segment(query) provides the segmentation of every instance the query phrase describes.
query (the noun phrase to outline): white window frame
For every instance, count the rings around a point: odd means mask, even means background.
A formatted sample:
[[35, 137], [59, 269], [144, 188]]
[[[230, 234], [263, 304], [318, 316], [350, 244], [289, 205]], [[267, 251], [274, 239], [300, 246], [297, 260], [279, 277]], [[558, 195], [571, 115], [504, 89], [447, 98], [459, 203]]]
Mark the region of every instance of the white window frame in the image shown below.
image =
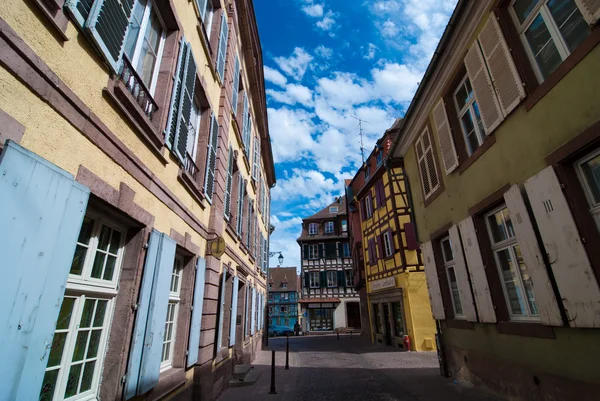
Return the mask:
[[338, 213], [339, 211], [339, 207], [337, 206], [330, 206], [329, 208], [329, 212], [332, 213]]
[[347, 258], [351, 257], [350, 256], [350, 244], [348, 243], [343, 243], [342, 246], [342, 250], [343, 254], [342, 257]]
[[371, 193], [367, 194], [365, 201], [366, 215], [367, 218], [371, 218], [373, 215], [373, 203]]
[[[548, 0], [540, 0], [530, 13], [523, 23], [520, 22], [513, 7], [516, 0], [512, 0], [509, 6], [509, 11], [521, 40], [539, 83], [541, 83], [545, 80], [535, 58], [535, 57], [525, 35], [525, 33], [537, 16], [541, 14], [543, 20], [563, 62], [571, 53], [558, 27], [547, 6]], [[572, 0], [579, 11], [583, 14], [576, 1]]]
[[[214, 5], [211, 0], [206, 0], [203, 10], [199, 10], [200, 15], [200, 19], [202, 23], [206, 33], [209, 40], [210, 38], [211, 32], [214, 15]], [[207, 20], [208, 17], [208, 22]]]
[[[502, 287], [508, 312], [511, 320], [520, 321], [540, 321], [539, 310], [538, 314], [534, 314], [530, 309], [521, 272], [517, 265], [518, 261], [513, 247], [520, 246], [515, 235], [511, 237], [507, 228], [506, 232], [507, 239], [499, 242], [494, 242], [492, 231], [489, 223], [488, 218], [503, 210], [508, 210], [504, 204], [485, 214], [485, 220], [492, 251], [496, 264], [496, 268]], [[523, 303], [522, 308], [526, 314], [520, 315], [513, 314], [509, 299], [505, 281], [503, 275], [498, 253], [507, 249], [513, 262], [513, 267], [516, 273], [515, 285], [521, 293]], [[503, 216], [505, 228], [506, 228], [506, 220]], [[540, 308], [538, 307], [536, 301], [536, 308]]]
[[317, 244], [309, 244], [308, 247], [308, 253], [309, 259], [318, 259], [319, 257], [319, 248], [318, 250], [319, 245]]
[[345, 272], [346, 287], [352, 287], [354, 286], [353, 279], [354, 273], [352, 269], [346, 269]]
[[[191, 116], [192, 128], [195, 135], [188, 135], [188, 143], [186, 147], [186, 150], [194, 163], [196, 163], [199, 133], [201, 121], [202, 107], [194, 100], [192, 107]], [[192, 153], [189, 152], [189, 143], [190, 139], [192, 142]]]
[[[59, 364], [45, 370], [58, 370], [53, 399], [54, 401], [63, 400], [65, 392], [70, 369], [73, 364], [72, 360], [78, 334], [81, 330], [79, 326], [86, 300], [93, 299], [107, 302], [102, 325], [94, 328], [102, 328], [95, 360], [94, 371], [90, 389], [79, 394], [69, 397], [69, 400], [91, 400], [96, 399], [102, 374], [105, 355], [113, 317], [115, 301], [117, 293], [117, 284], [120, 276], [125, 245], [126, 228], [92, 210], [88, 210], [85, 216], [94, 219], [90, 240], [83, 267], [82, 273], [88, 272], [87, 276], [69, 275], [65, 291], [65, 299], [69, 298], [74, 299], [74, 302], [68, 327], [64, 329], [56, 330], [57, 333], [67, 333]], [[89, 276], [95, 257], [102, 225], [106, 225], [113, 230], [119, 231], [121, 235], [112, 281], [94, 279]], [[88, 349], [91, 329], [86, 347], [86, 354]], [[91, 321], [95, 320], [95, 315]]]
[[[460, 294], [459, 286], [458, 281], [456, 278], [456, 274], [455, 261], [453, 253], [452, 244], [448, 235], [440, 240], [440, 245], [442, 257], [444, 268], [448, 281], [448, 285], [451, 297], [451, 300], [454, 313], [454, 318], [459, 319], [465, 319], [464, 309], [462, 305], [463, 303]], [[452, 259], [449, 259], [444, 251], [444, 247], [443, 243], [447, 241], [451, 254]], [[454, 274], [456, 286], [456, 290], [452, 288], [452, 283], [450, 270], [452, 270]], [[457, 296], [460, 303], [460, 312], [457, 310], [459, 309], [455, 299]]]
[[385, 257], [391, 257], [393, 254], [392, 250], [391, 241], [392, 240], [390, 231], [385, 231], [382, 236], [384, 244], [384, 249]]
[[[467, 100], [462, 108], [459, 107], [457, 100], [457, 94], [462, 87], [466, 89], [466, 83], [469, 79], [468, 74], [465, 74], [459, 85], [456, 88], [453, 94], [453, 100], [459, 123], [463, 136], [468, 154], [471, 155], [482, 145], [486, 138], [486, 134], [484, 130], [479, 128], [474, 107], [475, 103], [479, 109], [472, 85], [470, 83], [472, 94]], [[474, 133], [478, 144], [476, 149], [470, 149], [470, 143], [467, 137], [466, 127], [465, 127], [461, 118], [468, 113], [469, 113], [474, 126]]]
[[[161, 372], [169, 369], [172, 367], [177, 329], [179, 308], [180, 303], [181, 283], [184, 266], [184, 261], [182, 256], [176, 254], [174, 261], [173, 269], [171, 277], [167, 314], [165, 324], [165, 331], [163, 339], [163, 346], [161, 352]], [[165, 346], [167, 346], [169, 351], [168, 358], [164, 360]], [[169, 311], [173, 309], [173, 319], [169, 321]], [[169, 333], [169, 326], [171, 326], [170, 338], [166, 339]]]
[[337, 271], [335, 270], [329, 270], [328, 269], [326, 279], [327, 277], [327, 288], [334, 288], [338, 287], [337, 278]]
[[[415, 143], [415, 151], [417, 158], [417, 163], [420, 175], [420, 179], [425, 199], [427, 199], [438, 190], [441, 184], [441, 177], [437, 172], [438, 167], [436, 161], [433, 144], [433, 137], [430, 133], [428, 128], [425, 127]], [[425, 187], [423, 181], [423, 175], [421, 171], [421, 161], [425, 161], [425, 175], [430, 188], [429, 192], [425, 192]], [[427, 162], [427, 156], [428, 152], [432, 152], [433, 167], [434, 171], [432, 172]], [[431, 180], [432, 173], [436, 176], [437, 185], [433, 186]], [[423, 139], [426, 136], [428, 136], [429, 147], [425, 147]], [[422, 151], [422, 155], [419, 157], [417, 150], [420, 144]]]
[[314, 235], [318, 234], [318, 223], [309, 223], [309, 235]]
[[316, 271], [312, 271], [314, 272], [308, 272], [309, 276], [309, 287], [312, 288], [320, 288], [320, 272]]
[[[134, 48], [132, 58], [129, 60], [134, 68], [138, 64], [146, 30], [149, 22], [151, 13], [154, 12], [157, 16], [162, 28], [162, 32], [157, 55], [156, 63], [148, 90], [150, 91], [150, 95], [153, 96], [156, 88], [164, 46], [166, 38], [166, 26], [159, 11], [154, 9], [154, 0], [147, 0], [138, 35]], [[136, 72], [141, 78], [141, 73], [136, 70]], [[125, 41], [127, 38], [126, 34]]]
[[341, 229], [342, 233], [344, 233], [348, 232], [348, 223], [346, 219], [343, 219], [341, 223]]
[[328, 234], [334, 233], [335, 226], [333, 221], [326, 221], [325, 224], [325, 233]]
[[583, 188], [590, 207], [589, 211], [592, 216], [593, 217], [598, 228], [600, 231], [600, 202], [596, 202], [594, 197], [593, 192], [583, 171], [582, 166], [584, 164], [590, 160], [600, 155], [600, 148], [595, 151], [590, 153], [583, 157], [575, 163], [577, 174], [581, 184]]

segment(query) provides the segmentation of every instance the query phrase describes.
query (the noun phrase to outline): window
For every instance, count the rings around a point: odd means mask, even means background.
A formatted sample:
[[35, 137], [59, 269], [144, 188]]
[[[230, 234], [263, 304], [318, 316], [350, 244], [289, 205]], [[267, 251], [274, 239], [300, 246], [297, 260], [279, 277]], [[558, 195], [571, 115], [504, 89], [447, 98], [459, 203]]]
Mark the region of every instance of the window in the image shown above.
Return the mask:
[[485, 216], [486, 222], [495, 258], [511, 318], [519, 319], [520, 318], [535, 317], [539, 316], [533, 289], [533, 285], [527, 267], [522, 259], [520, 248], [515, 236], [510, 215], [506, 206], [502, 206]]
[[95, 397], [100, 379], [113, 307], [124, 247], [124, 231], [110, 223], [90, 213], [84, 218], [77, 243], [63, 301], [59, 313], [51, 348], [49, 350], [48, 361], [39, 400], [61, 399], [75, 397], [72, 399]]
[[137, 73], [140, 77], [152, 95], [155, 89], [163, 47], [165, 39], [165, 31], [164, 26], [159, 16], [155, 11], [152, 0], [136, 0], [130, 19], [129, 27], [124, 47], [124, 53]]
[[379, 304], [372, 304], [373, 310], [373, 315], [375, 319], [375, 331], [380, 334], [384, 332], [383, 331], [382, 320], [380, 311]]
[[341, 223], [341, 227], [342, 233], [346, 233], [348, 231], [348, 227], [347, 220], [343, 219]]
[[464, 314], [456, 277], [455, 272], [455, 262], [453, 256], [452, 246], [449, 237], [444, 237], [441, 241], [442, 256], [451, 294], [454, 314], [455, 317], [464, 317]]
[[590, 33], [588, 25], [574, 0], [514, 0], [511, 4], [510, 11], [520, 37], [540, 82], [544, 81], [574, 50]]
[[438, 177], [437, 168], [433, 152], [433, 147], [428, 128], [426, 127], [416, 142], [415, 146], [416, 152], [422, 187], [425, 199], [429, 197], [439, 188], [440, 184]]
[[393, 255], [394, 251], [393, 250], [392, 243], [393, 239], [390, 231], [387, 231], [382, 234], [384, 248], [385, 256], [385, 257], [389, 257]]
[[280, 309], [281, 312], [286, 312], [288, 311], [288, 307], [286, 306], [281, 306]]
[[393, 314], [394, 322], [394, 326], [395, 336], [400, 337], [404, 336], [404, 321], [403, 317], [402, 306], [400, 302], [393, 302], [392, 305]]
[[[282, 293], [281, 295], [281, 299], [284, 300], [288, 300], [289, 298], [289, 297], [288, 293]], [[287, 284], [284, 284], [284, 288], [288, 287], [287, 286]]]
[[353, 270], [351, 269], [346, 269], [345, 272], [346, 287], [353, 287], [354, 285], [353, 280], [354, 282], [353, 275]]
[[336, 287], [338, 286], [337, 281], [337, 271], [328, 271], [327, 274], [327, 287]]
[[320, 286], [319, 272], [309, 272], [309, 284], [310, 288], [319, 288]]
[[282, 286], [282, 288], [287, 288], [287, 284], [285, 283], [283, 283]]
[[376, 158], [376, 162], [377, 166], [380, 166], [382, 164], [383, 158], [383, 153], [381, 150], [377, 153]]
[[334, 222], [332, 221], [327, 221], [325, 224], [325, 233], [329, 234], [334, 232]]
[[347, 258], [351, 256], [350, 251], [350, 244], [348, 243], [344, 243], [343, 246], [343, 257], [345, 257]]
[[366, 218], [371, 218], [373, 214], [373, 206], [372, 197], [370, 193], [366, 196], [365, 201]]
[[318, 245], [316, 244], [310, 244], [312, 245], [308, 245], [309, 249], [309, 259], [318, 259]]
[[337, 213], [339, 211], [339, 207], [337, 206], [330, 206], [329, 208], [329, 212], [332, 213]]
[[181, 278], [183, 269], [183, 258], [176, 256], [172, 273], [170, 285], [169, 299], [165, 326], [165, 330], [162, 349], [161, 366], [161, 371], [171, 367], [174, 353], [173, 347], [176, 336], [176, 324], [179, 304], [180, 302]]
[[584, 157], [576, 165], [579, 178], [582, 183], [590, 208], [590, 212], [594, 218], [599, 229], [600, 229], [600, 150]]
[[[272, 302], [274, 298], [273, 297], [273, 293], [269, 293], [268, 298], [268, 300]], [[273, 285], [269, 284], [269, 288], [270, 287]]]
[[206, 34], [209, 39], [212, 28], [212, 22], [214, 14], [214, 6], [211, 0], [196, 0], [196, 2], [200, 16], [200, 19], [204, 28]]
[[464, 135], [468, 154], [471, 155], [483, 142], [486, 136], [478, 105], [475, 99], [475, 95], [468, 77], [466, 74], [454, 93], [453, 98], [463, 134]]
[[318, 232], [318, 224], [316, 223], [310, 223], [309, 226], [309, 235], [316, 235]]
[[370, 165], [366, 164], [365, 167], [364, 173], [365, 177], [365, 179], [368, 179], [370, 175]]

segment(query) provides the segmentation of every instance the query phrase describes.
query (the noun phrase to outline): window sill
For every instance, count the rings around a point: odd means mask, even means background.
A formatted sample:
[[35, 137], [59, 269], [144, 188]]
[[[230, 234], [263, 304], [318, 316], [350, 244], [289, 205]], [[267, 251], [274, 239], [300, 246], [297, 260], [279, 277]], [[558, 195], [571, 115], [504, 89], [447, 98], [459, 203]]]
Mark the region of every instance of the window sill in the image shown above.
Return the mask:
[[493, 133], [486, 137], [486, 138], [479, 148], [468, 157], [465, 161], [460, 164], [459, 169], [459, 174], [462, 174], [466, 170], [484, 153], [496, 142], [495, 133], [494, 131]]
[[229, 347], [223, 347], [218, 350], [217, 349], [215, 360], [215, 365], [220, 363], [229, 358], [230, 354], [229, 351]]
[[200, 206], [204, 209], [206, 208], [205, 199], [206, 201], [204, 194], [202, 190], [195, 181], [194, 179], [185, 169], [179, 168], [178, 179], [182, 184], [194, 198]]
[[203, 23], [199, 21], [197, 24], [197, 28], [201, 41], [207, 60], [212, 60], [208, 64], [209, 67], [214, 79], [220, 80], [216, 71], [215, 67], [212, 62], [213, 57], [213, 53], [212, 49], [210, 45], [210, 41], [204, 27]]
[[525, 103], [527, 111], [532, 108], [578, 64], [589, 52], [593, 50], [600, 41], [600, 26], [596, 25], [592, 30], [590, 34], [578, 47], [572, 54], [567, 57], [551, 75], [534, 89], [531, 94], [527, 97]]
[[170, 368], [160, 373], [158, 382], [148, 395], [147, 400], [150, 401], [158, 400], [164, 398], [165, 396], [186, 383], [186, 371], [182, 368]]
[[238, 243], [238, 238], [234, 228], [231, 225], [231, 219], [232, 221], [231, 217], [229, 223], [228, 221], [225, 228], [227, 233], [232, 237], [235, 243]]
[[131, 94], [129, 92], [122, 81], [117, 78], [111, 78], [108, 83], [104, 91], [115, 103], [140, 135], [143, 140], [145, 140], [152, 150], [163, 164], [168, 164], [168, 161], [162, 153], [163, 143], [162, 133], [148, 118], [142, 111]]
[[[34, 0], [34, 1], [42, 12], [47, 18], [51, 24], [55, 29], [56, 33], [60, 36], [63, 41], [68, 41], [69, 39], [66, 34], [66, 30], [68, 25], [68, 19], [62, 10], [62, 5], [55, 1]], [[55, 9], [52, 11], [49, 7], [50, 3], [54, 3]]]
[[496, 324], [497, 333], [503, 334], [550, 339], [555, 339], [554, 329], [550, 326], [546, 326], [540, 323], [516, 322], [513, 321], [509, 322], [500, 322]]
[[438, 187], [429, 197], [425, 198], [424, 202], [424, 206], [425, 208], [429, 206], [444, 190], [444, 186], [442, 181], [440, 178], [440, 184]]

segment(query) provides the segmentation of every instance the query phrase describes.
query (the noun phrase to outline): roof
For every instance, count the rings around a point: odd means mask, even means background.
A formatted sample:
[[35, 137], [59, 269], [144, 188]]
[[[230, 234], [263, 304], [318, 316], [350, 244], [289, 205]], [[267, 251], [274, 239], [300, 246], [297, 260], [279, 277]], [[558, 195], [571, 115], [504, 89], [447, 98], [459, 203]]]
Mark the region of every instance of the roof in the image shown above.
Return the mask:
[[[297, 285], [298, 278], [297, 271], [296, 267], [276, 267], [269, 269], [269, 283], [273, 284], [271, 291], [297, 291]], [[287, 288], [285, 289], [281, 288], [281, 283], [287, 283]]]
[[[346, 215], [346, 206], [345, 195], [340, 197], [339, 197], [333, 202], [318, 212], [310, 216], [303, 219], [303, 221], [324, 219], [334, 217], [340, 215]], [[330, 212], [329, 209], [332, 206], [338, 206], [338, 212]]]
[[327, 303], [331, 303], [340, 302], [339, 298], [330, 297], [328, 298], [303, 298], [299, 300], [299, 303], [323, 303], [323, 302]]

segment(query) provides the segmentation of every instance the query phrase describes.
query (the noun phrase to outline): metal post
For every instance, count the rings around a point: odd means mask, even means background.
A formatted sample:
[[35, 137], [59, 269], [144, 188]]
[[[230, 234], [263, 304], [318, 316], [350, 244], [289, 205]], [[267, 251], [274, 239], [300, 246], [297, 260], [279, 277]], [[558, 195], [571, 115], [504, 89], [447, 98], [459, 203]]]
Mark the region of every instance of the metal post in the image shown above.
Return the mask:
[[286, 357], [285, 370], [289, 370], [289, 334], [285, 336], [287, 337], [286, 344]]
[[351, 335], [351, 340], [353, 337], [353, 332], [351, 329], [350, 333]]
[[339, 330], [337, 333], [337, 340], [339, 340]]
[[275, 384], [275, 350], [272, 350], [272, 354], [271, 373], [271, 377], [270, 390], [269, 394], [277, 394]]

